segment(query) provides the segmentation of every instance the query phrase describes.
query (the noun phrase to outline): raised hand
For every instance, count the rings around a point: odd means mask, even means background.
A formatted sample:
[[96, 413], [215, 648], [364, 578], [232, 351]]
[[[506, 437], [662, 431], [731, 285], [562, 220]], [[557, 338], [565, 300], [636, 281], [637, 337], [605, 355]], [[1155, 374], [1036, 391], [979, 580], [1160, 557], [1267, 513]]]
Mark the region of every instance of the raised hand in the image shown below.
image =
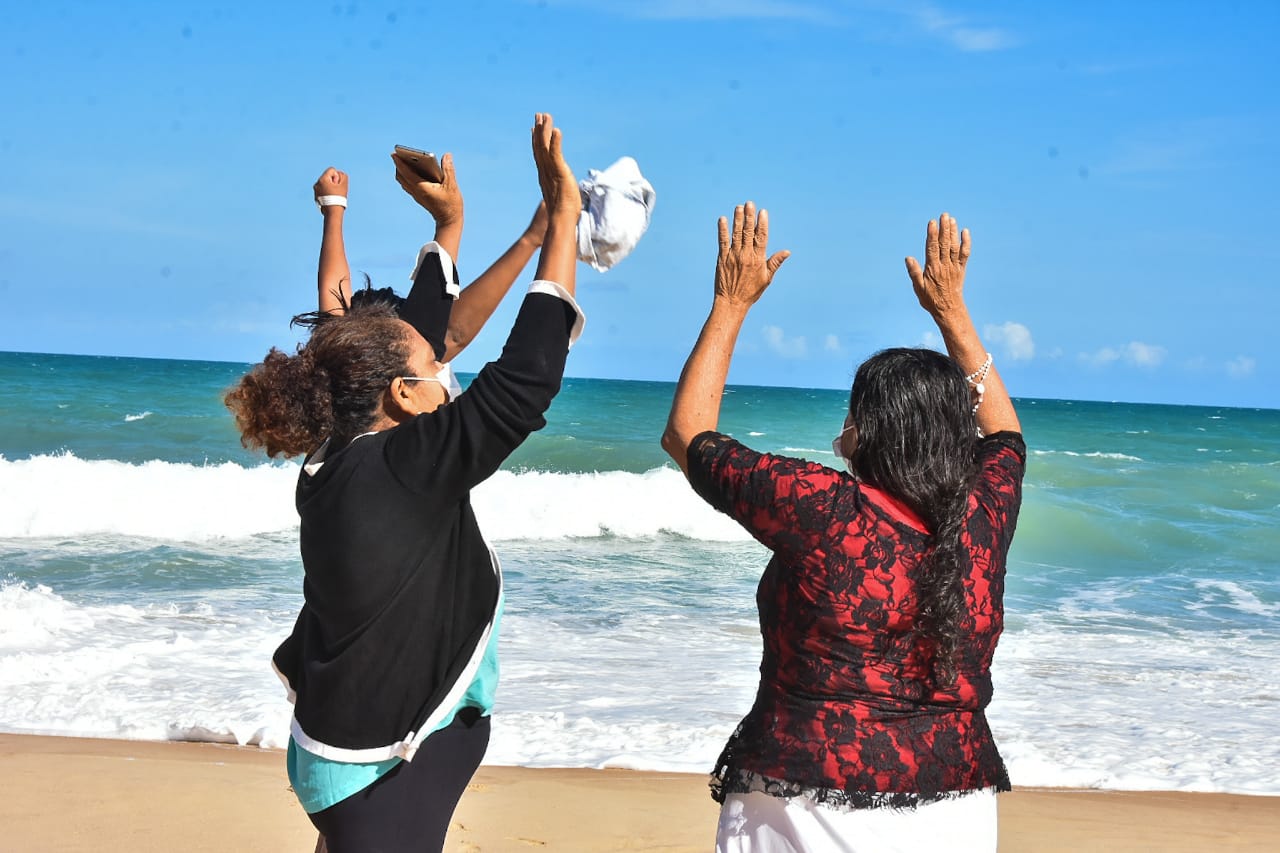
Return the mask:
[[396, 180], [409, 195], [431, 214], [438, 227], [460, 224], [463, 217], [463, 199], [457, 181], [451, 153], [443, 155], [440, 162], [443, 178], [439, 183], [426, 180], [413, 169], [411, 165], [396, 154], [391, 154], [396, 171]]
[[749, 201], [734, 208], [732, 232], [725, 217], [718, 219], [719, 245], [715, 276], [715, 295], [734, 304], [749, 307], [755, 303], [770, 284], [775, 273], [790, 255], [790, 251], [780, 251], [771, 256], [767, 255], [768, 225], [767, 210], [761, 210], [758, 216], [753, 202]]
[[[313, 185], [313, 191], [317, 204], [322, 196], [349, 196], [349, 179], [347, 174], [333, 167], [328, 167]], [[340, 205], [332, 205], [336, 209], [342, 209]], [[321, 207], [323, 213], [327, 207]]]
[[715, 297], [708, 317], [681, 374], [662, 441], [663, 446], [687, 476], [689, 472], [688, 449], [693, 438], [702, 432], [717, 428], [722, 398], [734, 349], [749, 309], [769, 286], [775, 273], [790, 255], [790, 251], [781, 251], [769, 256], [767, 252], [768, 216], [764, 209], [757, 214], [753, 201], [734, 209], [732, 229], [724, 216], [718, 219], [719, 248], [715, 274]]
[[547, 207], [545, 201], [539, 203], [531, 220], [521, 238], [535, 248], [540, 247], [544, 241], [548, 223]]
[[937, 221], [928, 222], [925, 247], [925, 263], [923, 269], [914, 257], [906, 257], [905, 263], [917, 297], [922, 307], [936, 318], [963, 307], [963, 287], [967, 262], [971, 253], [971, 241], [968, 229], [958, 232], [955, 218], [944, 212]]
[[350, 281], [350, 271], [345, 251], [343, 229], [345, 207], [340, 203], [321, 204], [321, 198], [334, 196], [347, 197], [349, 189], [349, 180], [347, 174], [330, 166], [321, 175], [313, 186], [314, 195], [323, 218], [323, 226], [320, 253], [317, 272], [318, 310], [323, 313], [342, 313], [349, 302], [351, 294]]
[[562, 132], [554, 127], [552, 115], [544, 113], [537, 113], [532, 131], [533, 154], [544, 199], [549, 216], [562, 220], [573, 219], [575, 223], [581, 211], [581, 195], [578, 183], [562, 152]]

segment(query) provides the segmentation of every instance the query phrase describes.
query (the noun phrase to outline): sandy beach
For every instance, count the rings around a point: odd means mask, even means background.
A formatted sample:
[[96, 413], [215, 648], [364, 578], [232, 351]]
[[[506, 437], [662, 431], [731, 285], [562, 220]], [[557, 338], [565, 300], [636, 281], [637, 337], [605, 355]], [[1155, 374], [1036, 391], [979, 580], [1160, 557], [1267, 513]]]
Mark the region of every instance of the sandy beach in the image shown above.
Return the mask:
[[[281, 752], [223, 745], [87, 739], [0, 734], [0, 779], [4, 779], [4, 796], [0, 798], [0, 851], [178, 851], [312, 851], [316, 835], [289, 790]], [[617, 770], [545, 769], [482, 766], [457, 811], [446, 848], [450, 853], [541, 850], [570, 851], [708, 851], [711, 847], [717, 810], [702, 776]], [[1280, 831], [1280, 798], [1217, 794], [1021, 788], [1000, 798], [1000, 851], [1168, 851], [1273, 850]]]

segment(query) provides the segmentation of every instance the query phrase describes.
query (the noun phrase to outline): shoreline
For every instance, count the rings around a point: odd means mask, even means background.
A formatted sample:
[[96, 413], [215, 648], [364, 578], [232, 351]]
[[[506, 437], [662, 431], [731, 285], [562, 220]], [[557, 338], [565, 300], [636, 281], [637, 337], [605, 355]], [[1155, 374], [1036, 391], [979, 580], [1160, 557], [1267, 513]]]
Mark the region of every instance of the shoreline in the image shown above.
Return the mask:
[[[316, 834], [289, 789], [282, 750], [204, 743], [137, 741], [0, 733], [0, 777], [7, 781], [0, 802], [0, 834], [6, 849], [34, 852], [112, 849], [137, 851], [312, 851]], [[445, 848], [450, 853], [532, 850], [582, 851], [586, 853], [620, 850], [705, 851], [712, 850], [718, 806], [710, 799], [705, 775], [608, 769], [483, 766], [476, 774], [456, 812]], [[1159, 850], [1164, 851], [1271, 850], [1280, 834], [1280, 797], [1247, 794], [1116, 791], [1058, 788], [1018, 788], [999, 797], [1001, 851]]]

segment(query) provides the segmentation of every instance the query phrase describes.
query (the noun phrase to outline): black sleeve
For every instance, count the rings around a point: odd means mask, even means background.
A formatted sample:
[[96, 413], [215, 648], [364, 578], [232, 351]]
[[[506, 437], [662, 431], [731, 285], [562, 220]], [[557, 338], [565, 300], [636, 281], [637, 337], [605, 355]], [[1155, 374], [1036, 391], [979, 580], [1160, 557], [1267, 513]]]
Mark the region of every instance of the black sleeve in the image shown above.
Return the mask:
[[714, 475], [719, 458], [727, 451], [731, 450], [735, 442], [728, 436], [712, 429], [698, 434], [691, 441], [687, 450], [687, 477], [694, 492], [717, 511], [730, 515], [732, 502]]
[[979, 458], [983, 459], [997, 452], [999, 447], [1007, 447], [1012, 450], [1024, 466], [1028, 457], [1024, 438], [1020, 432], [1005, 430], [985, 436], [979, 440]]
[[561, 384], [571, 332], [578, 313], [569, 302], [544, 292], [527, 294], [500, 358], [484, 367], [458, 399], [392, 430], [386, 445], [387, 460], [394, 474], [410, 489], [438, 491], [442, 500], [451, 500], [488, 478], [528, 435], [545, 425], [544, 415]]
[[978, 442], [978, 454], [980, 475], [973, 492], [978, 511], [970, 518], [972, 540], [992, 547], [1000, 553], [1007, 553], [1015, 531], [1022, 500], [1022, 485], [1025, 474], [1027, 453], [1024, 440], [1020, 432], [1002, 431], [986, 436]]
[[458, 289], [458, 275], [456, 265], [450, 263], [452, 279], [450, 283], [441, 255], [437, 252], [428, 252], [418, 267], [412, 287], [399, 312], [401, 318], [412, 326], [432, 345], [437, 361], [445, 356], [445, 340], [455, 296]]

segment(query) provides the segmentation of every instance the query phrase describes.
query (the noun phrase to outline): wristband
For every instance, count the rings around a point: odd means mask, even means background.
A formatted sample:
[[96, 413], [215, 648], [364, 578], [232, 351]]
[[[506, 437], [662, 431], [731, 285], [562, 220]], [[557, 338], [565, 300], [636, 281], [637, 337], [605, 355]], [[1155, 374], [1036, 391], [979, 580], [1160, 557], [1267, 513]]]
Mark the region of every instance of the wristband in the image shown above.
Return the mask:
[[323, 208], [329, 206], [339, 206], [345, 209], [347, 206], [347, 197], [340, 195], [318, 195], [315, 200], [318, 208]]

